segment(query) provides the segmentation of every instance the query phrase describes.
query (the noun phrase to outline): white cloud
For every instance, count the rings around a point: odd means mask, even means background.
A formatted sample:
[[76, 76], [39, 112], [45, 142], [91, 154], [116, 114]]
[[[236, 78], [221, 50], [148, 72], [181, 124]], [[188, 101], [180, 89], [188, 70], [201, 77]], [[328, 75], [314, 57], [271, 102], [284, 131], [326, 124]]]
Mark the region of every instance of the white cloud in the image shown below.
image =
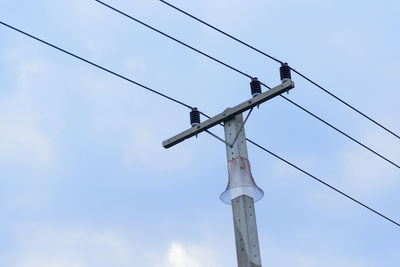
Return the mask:
[[18, 75], [18, 79], [19, 87], [20, 91], [25, 93], [31, 91], [31, 89], [38, 79], [44, 78], [49, 74], [48, 70], [47, 65], [44, 61], [38, 59], [24, 60], [19, 58]]
[[[281, 177], [280, 180], [284, 179], [288, 182], [293, 183], [292, 175], [293, 176], [295, 176], [301, 174], [299, 171], [286, 163], [282, 161], [274, 161], [272, 166], [272, 170], [274, 175], [274, 177]], [[310, 170], [316, 167], [316, 162], [314, 159], [306, 157], [302, 157], [302, 158], [296, 160], [295, 164], [303, 169]], [[294, 156], [290, 158], [295, 158]]]
[[48, 166], [53, 161], [53, 150], [51, 142], [48, 136], [45, 132], [40, 129], [38, 125], [28, 119], [14, 117], [13, 114], [10, 114], [15, 121], [0, 116], [0, 162], [7, 163], [25, 163], [32, 165]]
[[165, 122], [161, 122], [156, 125], [152, 125], [147, 122], [143, 121], [136, 124], [141, 126], [139, 127], [135, 127], [132, 131], [126, 145], [123, 157], [123, 162], [127, 165], [137, 164], [155, 170], [168, 170], [186, 167], [193, 161], [193, 154], [188, 151], [182, 146], [177, 146], [172, 149], [167, 150], [163, 148], [161, 143], [165, 135], [160, 130]]
[[37, 80], [43, 78], [47, 73], [47, 68], [45, 63], [39, 60], [33, 60], [29, 61], [20, 61], [18, 68], [18, 74], [17, 89], [11, 94], [0, 101], [0, 163], [16, 163], [20, 164], [22, 163], [33, 166], [47, 167], [53, 161], [54, 157], [53, 145], [49, 136], [41, 127], [40, 122], [40, 115], [33, 107], [34, 98], [32, 96], [32, 91]]
[[25, 232], [18, 242], [17, 251], [13, 252], [12, 266], [19, 267], [86, 267], [92, 266], [94, 267], [107, 266], [137, 266], [134, 263], [137, 256], [134, 249], [118, 234], [105, 230], [83, 229], [67, 229], [53, 228], [51, 229], [44, 229], [31, 233]]
[[221, 27], [233, 26], [233, 25], [241, 23], [242, 19], [244, 19], [250, 9], [250, 5], [246, 1], [234, 0], [220, 0], [216, 1], [206, 1], [204, 5], [207, 5], [204, 7], [208, 8], [209, 17], [213, 22]]
[[167, 250], [163, 250], [161, 243], [149, 244], [143, 240], [112, 230], [103, 229], [95, 227], [81, 227], [39, 226], [35, 229], [32, 225], [26, 228], [19, 228], [17, 237], [13, 241], [14, 247], [13, 251], [8, 250], [8, 254], [0, 253], [0, 260], [9, 264], [2, 267], [104, 267], [130, 267], [134, 266], [155, 267], [222, 267], [218, 262], [216, 250], [204, 246], [192, 245], [184, 245], [178, 242], [171, 242]]
[[170, 246], [168, 251], [164, 257], [163, 262], [156, 266], [157, 267], [212, 267], [220, 267], [223, 266], [219, 264], [216, 256], [213, 249], [205, 247], [199, 246], [187, 246], [182, 244], [178, 242], [171, 242]]
[[334, 267], [338, 266], [345, 267], [365, 267], [370, 265], [365, 265], [366, 263], [360, 260], [351, 259], [349, 258], [345, 259], [341, 259], [335, 258], [334, 260], [329, 257], [319, 255], [315, 252], [313, 256], [306, 253], [300, 256], [299, 251], [291, 251], [294, 253], [286, 253], [278, 254], [280, 259], [275, 259], [272, 261], [268, 261], [270, 266], [290, 267], [294, 266], [299, 267], [317, 267], [321, 266], [330, 267]]
[[69, 5], [73, 6], [77, 14], [76, 16], [79, 20], [79, 23], [81, 27], [92, 25], [103, 19], [104, 19], [104, 13], [99, 12], [100, 8], [94, 8], [99, 5], [99, 4], [93, 1], [86, 1], [76, 0], [71, 3], [71, 1], [68, 2]]
[[[322, 179], [345, 193], [350, 195], [363, 202], [368, 203], [370, 199], [375, 199], [383, 196], [387, 196], [395, 188], [399, 188], [400, 182], [397, 168], [361, 147], [353, 145], [351, 149], [346, 150], [340, 154], [336, 162], [331, 163], [338, 167], [335, 172], [326, 175]], [[400, 145], [398, 140], [383, 132], [366, 130], [363, 138], [359, 138], [363, 143], [367, 144], [376, 151], [398, 164], [400, 163]], [[348, 202], [349, 200], [330, 189], [326, 188], [323, 190], [310, 192], [307, 197], [312, 204], [325, 209], [328, 207], [337, 211], [343, 211], [346, 207], [350, 209], [355, 208], [351, 205], [347, 205], [343, 206], [343, 201]]]
[[[300, 267], [335, 266], [346, 266], [350, 267], [363, 266], [363, 267], [368, 266], [365, 261], [361, 260], [356, 257], [349, 257], [338, 251], [333, 250], [339, 256], [334, 259], [326, 253], [323, 250], [332, 252], [333, 247], [331, 245], [318, 249], [313, 249], [311, 253], [307, 247], [300, 248], [297, 246], [291, 248], [279, 243], [270, 245], [265, 249], [263, 254], [265, 258], [262, 261], [264, 265], [273, 266], [289, 267], [294, 266]], [[179, 242], [172, 242], [161, 264], [156, 265], [156, 267], [214, 267], [231, 266], [231, 264], [222, 264], [220, 260], [221, 255], [221, 251], [213, 247], [186, 245]], [[236, 262], [236, 254], [230, 254], [224, 256], [235, 258], [233, 262]]]
[[64, 261], [56, 260], [45, 260], [43, 261], [39, 260], [37, 261], [33, 260], [31, 261], [23, 262], [18, 266], [21, 267], [84, 267], [86, 266], [69, 260], [62, 260]]
[[316, 236], [312, 233], [303, 233], [300, 235], [295, 235], [291, 237], [291, 242], [287, 243], [281, 243], [282, 240], [278, 240], [274, 243], [269, 243], [266, 247], [262, 247], [264, 257], [262, 261], [264, 265], [269, 266], [292, 267], [294, 266], [299, 267], [317, 267], [321, 266], [328, 267], [333, 267], [337, 266], [346, 267], [364, 267], [371, 266], [364, 259], [360, 258], [356, 255], [351, 254], [346, 255], [346, 251], [341, 251], [342, 244], [322, 243], [318, 245], [321, 240], [320, 237]]
[[186, 267], [184, 266], [200, 267], [202, 266], [198, 259], [193, 255], [190, 255], [186, 249], [185, 250], [184, 246], [178, 243], [172, 243], [169, 251], [167, 257], [167, 261], [169, 266], [174, 267]]
[[388, 79], [391, 79], [395, 81], [400, 81], [400, 74], [399, 76], [400, 70], [400, 63], [386, 63], [386, 64], [383, 68], [383, 72], [386, 76], [387, 74]]
[[[400, 184], [398, 173], [398, 169], [382, 159], [361, 148], [354, 148], [343, 155], [340, 162], [342, 166], [343, 172], [341, 180], [347, 185], [346, 188], [351, 188], [360, 193], [367, 194], [378, 194], [383, 193], [394, 186]], [[366, 140], [365, 143], [372, 144], [371, 146], [379, 153], [398, 164], [400, 161], [400, 146], [399, 141], [385, 133], [366, 131], [364, 140]]]

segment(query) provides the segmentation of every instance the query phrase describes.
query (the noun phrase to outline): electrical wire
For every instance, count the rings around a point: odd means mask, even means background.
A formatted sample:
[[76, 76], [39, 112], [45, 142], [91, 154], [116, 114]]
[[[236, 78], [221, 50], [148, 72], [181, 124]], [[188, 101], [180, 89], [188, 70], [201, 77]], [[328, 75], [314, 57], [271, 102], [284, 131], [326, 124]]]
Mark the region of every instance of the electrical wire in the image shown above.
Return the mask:
[[[219, 60], [212, 56], [208, 55], [208, 54], [197, 49], [192, 46], [185, 43], [181, 41], [176, 38], [169, 35], [160, 30], [153, 27], [148, 24], [143, 22], [136, 18], [122, 11], [99, 0], [93, 0], [112, 10], [140, 24], [168, 38], [200, 54], [217, 62], [222, 65], [231, 69], [249, 78], [252, 78], [252, 76], [220, 60]], [[369, 151], [376, 155], [390, 164], [400, 169], [400, 165], [397, 164], [370, 148], [354, 138], [340, 130], [336, 127], [329, 123], [325, 120], [319, 117], [310, 111], [291, 100], [281, 95], [281, 97], [290, 103], [298, 107], [305, 112], [336, 131], [344, 136], [348, 138]], [[262, 82], [260, 82], [262, 86], [267, 87], [265, 88], [271, 89], [271, 87]]]
[[111, 69], [106, 68], [84, 58], [63, 49], [59, 47], [41, 39], [21, 30], [14, 27], [1, 21], [0, 20], [0, 24], [18, 32], [33, 39], [64, 53], [89, 64], [95, 67], [107, 72], [111, 74], [127, 81], [143, 88], [151, 92], [163, 97], [172, 101], [188, 108], [192, 109], [193, 107], [190, 106], [174, 98], [168, 96], [162, 93], [142, 84], [135, 81], [115, 72], [110, 70]]
[[[116, 76], [132, 83], [147, 90], [163, 97], [173, 102], [184, 106], [190, 109], [193, 109], [192, 106], [168, 96], [148, 87], [136, 82], [117, 73], [92, 62], [61, 48], [19, 29], [1, 21], [0, 20], [0, 24], [9, 28], [46, 45], [75, 58]], [[314, 176], [292, 163], [272, 152], [263, 147], [250, 139], [247, 138], [246, 140], [260, 149], [272, 155], [278, 159], [286, 163], [294, 168], [311, 177], [321, 183], [337, 192], [379, 216], [400, 227], [399, 223], [391, 219], [379, 212], [373, 209], [352, 197], [346, 194], [332, 186], [320, 179]], [[200, 111], [203, 116], [210, 118], [208, 115]]]
[[[400, 223], [399, 223], [365, 204], [353, 197], [347, 194], [317, 177], [308, 172], [287, 160], [255, 142], [248, 138], [246, 138], [247, 141], [256, 147], [271, 155], [280, 160], [292, 167], [312, 178], [322, 184], [338, 193], [361, 206], [367, 209], [375, 214], [396, 225], [400, 227]], [[204, 113], [200, 111], [200, 115], [201, 114], [207, 118], [210, 119], [211, 117]], [[213, 134], [209, 133], [218, 139], [228, 145], [225, 141], [218, 137]], [[220, 126], [224, 126], [221, 123]]]
[[285, 159], [267, 149], [251, 140], [247, 138], [246, 139], [247, 141], [262, 150], [268, 153], [278, 159], [282, 161], [301, 172], [314, 179], [320, 183], [326, 186], [345, 197], [351, 200], [372, 212], [376, 214], [394, 224], [400, 227], [400, 223], [397, 222], [393, 220], [374, 209], [370, 207], [358, 200], [354, 198], [324, 181], [306, 171]]
[[224, 35], [228, 37], [257, 52], [281, 64], [285, 63], [283, 62], [269, 54], [266, 53], [243, 41], [224, 31], [214, 26], [199, 18], [198, 18], [191, 14], [166, 1], [162, 0], [158, 0], [161, 2], [184, 14], [201, 23]]
[[323, 87], [301, 73], [296, 70], [292, 68], [291, 69], [291, 70], [309, 82], [322, 90], [326, 93], [351, 109], [365, 118], [378, 126], [392, 135], [397, 138], [400, 139], [400, 135], [398, 134], [397, 134], [380, 123], [364, 113], [358, 109], [351, 105]]
[[[195, 20], [218, 32], [239, 43], [257, 52], [262, 55], [267, 57], [281, 64], [284, 62], [264, 52], [224, 31], [189, 13], [168, 2], [163, 0], [158, 0], [168, 6]], [[372, 118], [339, 97], [320, 85], [309, 78], [295, 69], [291, 67], [291, 70], [297, 74], [329, 95], [346, 106], [362, 116], [371, 122], [375, 124], [395, 137], [400, 139], [400, 135], [396, 133], [384, 126], [376, 120]]]
[[390, 164], [400, 169], [400, 166], [374, 150], [357, 140], [344, 132], [331, 124], [328, 122], [310, 112], [306, 109], [296, 103], [288, 98], [282, 95], [279, 95], [283, 98], [297, 107], [323, 123], [329, 127], [333, 129], [349, 139], [361, 146], [372, 153], [384, 160]]
[[105, 3], [101, 1], [97, 0], [94, 0], [97, 2], [114, 11], [150, 29], [186, 47], [206, 57], [223, 65], [228, 68], [237, 72], [251, 79], [253, 77], [242, 71], [211, 56], [177, 39], [153, 27], [148, 24], [141, 21]]

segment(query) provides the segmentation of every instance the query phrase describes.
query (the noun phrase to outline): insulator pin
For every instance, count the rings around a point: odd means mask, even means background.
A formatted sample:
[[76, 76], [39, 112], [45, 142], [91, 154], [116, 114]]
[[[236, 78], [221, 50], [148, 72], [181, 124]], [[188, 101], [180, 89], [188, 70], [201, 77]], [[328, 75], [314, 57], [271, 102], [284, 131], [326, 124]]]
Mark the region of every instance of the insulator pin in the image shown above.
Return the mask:
[[280, 76], [282, 83], [286, 82], [287, 80], [291, 80], [291, 70], [290, 66], [286, 63], [283, 63], [280, 68]]
[[192, 127], [194, 127], [200, 124], [200, 113], [197, 108], [193, 108], [191, 112], [190, 113], [190, 123]]
[[252, 78], [252, 81], [250, 82], [251, 92], [252, 96], [254, 97], [261, 94], [262, 93], [261, 86], [261, 82], [256, 78]]

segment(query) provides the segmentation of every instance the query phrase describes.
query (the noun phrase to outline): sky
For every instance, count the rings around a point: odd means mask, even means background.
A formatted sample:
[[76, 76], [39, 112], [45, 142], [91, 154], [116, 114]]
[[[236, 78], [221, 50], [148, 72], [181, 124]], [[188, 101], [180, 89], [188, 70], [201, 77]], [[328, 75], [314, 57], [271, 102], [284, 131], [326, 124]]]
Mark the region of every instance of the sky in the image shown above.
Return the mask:
[[[162, 141], [190, 127], [189, 110], [0, 25], [0, 266], [5, 267], [131, 267], [228, 267], [237, 265], [231, 207], [218, 199], [227, 185], [227, 166], [224, 144], [204, 133], [169, 149], [162, 148]], [[172, 3], [289, 64], [392, 130], [399, 133], [400, 36], [399, 1], [370, 1], [298, 1], [232, 0], [176, 1]], [[250, 80], [106, 8], [93, 0], [20, 1], [0, 0], [0, 16], [2, 21], [72, 52], [213, 115], [250, 98]], [[255, 205], [263, 266], [301, 267], [332, 266], [354, 267], [396, 266], [400, 260], [400, 228], [365, 209], [248, 143], [249, 158], [255, 180], [266, 195]], [[395, 220], [400, 222], [400, 174], [398, 169], [335, 132], [290, 104], [276, 98], [265, 103], [252, 113], [246, 125], [246, 136], [258, 143]], [[280, 84], [278, 64], [193, 21], [156, 0], [106, 1], [133, 16], [259, 79], [272, 87]], [[296, 86], [287, 96], [395, 162], [400, 164], [400, 141], [336, 101], [298, 76], [291, 74]], [[223, 137], [223, 127], [215, 127], [213, 132]]]

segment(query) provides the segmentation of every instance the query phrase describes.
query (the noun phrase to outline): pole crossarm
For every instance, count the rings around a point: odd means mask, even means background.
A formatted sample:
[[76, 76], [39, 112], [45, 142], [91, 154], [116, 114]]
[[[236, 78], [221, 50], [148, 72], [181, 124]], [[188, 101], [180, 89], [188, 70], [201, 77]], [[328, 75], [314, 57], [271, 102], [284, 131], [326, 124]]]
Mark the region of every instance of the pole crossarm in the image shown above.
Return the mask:
[[294, 81], [289, 80], [265, 92], [242, 103], [232, 108], [228, 108], [221, 113], [203, 122], [198, 125], [188, 129], [175, 136], [168, 139], [162, 142], [163, 148], [169, 148], [184, 141], [185, 140], [207, 130], [212, 127], [216, 125], [231, 119], [237, 115], [242, 113], [271, 99], [283, 93], [288, 91], [294, 87]]

